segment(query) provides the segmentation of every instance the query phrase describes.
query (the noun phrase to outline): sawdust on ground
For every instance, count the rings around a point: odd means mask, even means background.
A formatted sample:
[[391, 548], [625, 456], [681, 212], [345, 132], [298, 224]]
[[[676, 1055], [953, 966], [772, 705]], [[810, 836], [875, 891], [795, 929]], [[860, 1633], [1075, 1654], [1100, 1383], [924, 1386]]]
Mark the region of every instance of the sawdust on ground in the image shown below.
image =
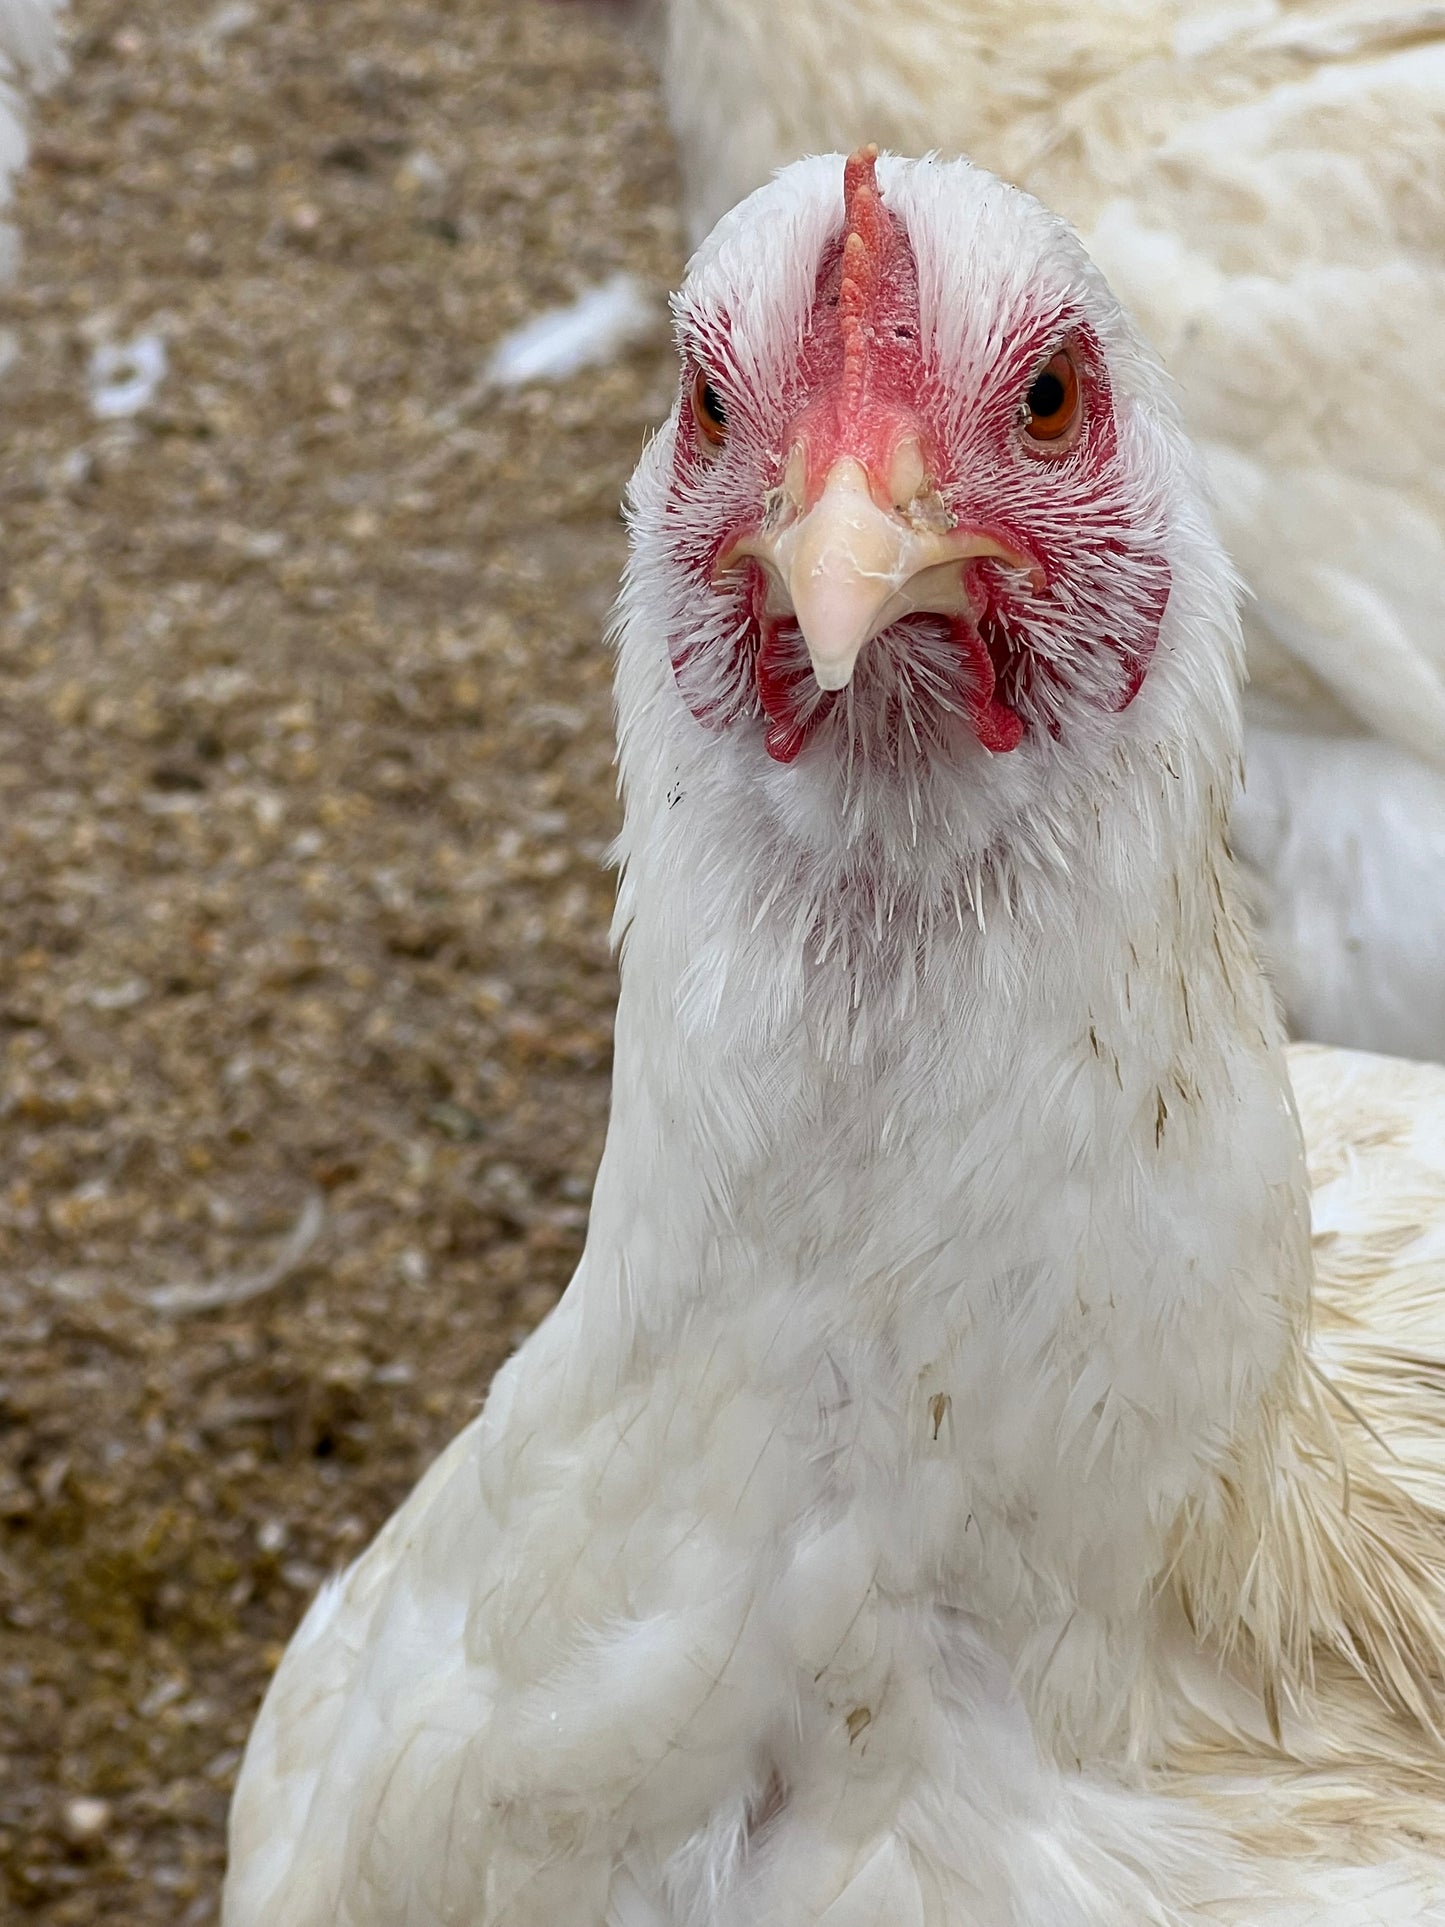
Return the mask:
[[[613, 887], [601, 861], [615, 823], [604, 624], [624, 546], [616, 507], [625, 477], [673, 379], [663, 333], [607, 370], [500, 400], [477, 392], [486, 351], [509, 326], [626, 266], [661, 293], [681, 265], [671, 161], [648, 69], [605, 10], [543, 0], [80, 0], [68, 79], [45, 105], [19, 207], [25, 266], [0, 315], [0, 534], [5, 562], [0, 678], [0, 1918], [53, 1923], [201, 1923], [214, 1918], [228, 1788], [266, 1676], [318, 1579], [354, 1554], [479, 1399], [496, 1364], [555, 1299], [576, 1257], [605, 1116], [614, 981], [605, 938]], [[96, 420], [86, 390], [94, 350], [153, 335], [169, 361], [154, 402], [131, 419]]]

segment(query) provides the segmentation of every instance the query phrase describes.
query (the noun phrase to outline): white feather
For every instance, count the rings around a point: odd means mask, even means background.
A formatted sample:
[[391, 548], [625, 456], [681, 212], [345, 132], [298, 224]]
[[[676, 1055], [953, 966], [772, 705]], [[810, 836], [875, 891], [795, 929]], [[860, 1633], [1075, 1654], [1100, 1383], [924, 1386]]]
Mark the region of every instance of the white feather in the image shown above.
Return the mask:
[[90, 406], [96, 417], [102, 420], [125, 419], [140, 413], [155, 399], [168, 368], [168, 355], [163, 337], [148, 332], [123, 343], [101, 343], [93, 350], [88, 371]]
[[[994, 757], [946, 717], [916, 742], [869, 735], [869, 703], [907, 670], [881, 643], [792, 767], [770, 760], [754, 717], [704, 729], [681, 700], [669, 643], [719, 600], [679, 559], [725, 510], [715, 489], [674, 482], [672, 425], [639, 466], [618, 635], [623, 961], [613, 1108], [583, 1260], [560, 1306], [498, 1375], [485, 1407], [340, 1585], [323, 1592], [281, 1664], [249, 1746], [233, 1809], [225, 1927], [1292, 1927], [1445, 1921], [1445, 1761], [1433, 1726], [1441, 1653], [1445, 1245], [1421, 1221], [1445, 1199], [1445, 1074], [1320, 1054], [1299, 1060], [1322, 1200], [1318, 1355], [1306, 1354], [1313, 1282], [1303, 1152], [1272, 1003], [1240, 921], [1223, 827], [1241, 742], [1234, 590], [1163, 382], [1069, 232], [1033, 202], [964, 165], [882, 161], [878, 177], [918, 261], [922, 328], [957, 408], [986, 388], [1020, 318], [1072, 304], [1103, 343], [1128, 506], [1162, 548], [1173, 587], [1149, 676], [1122, 712], [1082, 690], [1059, 724]], [[723, 343], [762, 415], [784, 390], [823, 250], [839, 228], [839, 157], [790, 168], [701, 248], [677, 307], [682, 341]]]
[[652, 332], [658, 322], [655, 309], [635, 276], [620, 272], [601, 285], [583, 292], [574, 302], [548, 310], [512, 331], [499, 342], [488, 362], [484, 378], [489, 387], [513, 388], [537, 381], [562, 381], [587, 368], [611, 363], [628, 345]]

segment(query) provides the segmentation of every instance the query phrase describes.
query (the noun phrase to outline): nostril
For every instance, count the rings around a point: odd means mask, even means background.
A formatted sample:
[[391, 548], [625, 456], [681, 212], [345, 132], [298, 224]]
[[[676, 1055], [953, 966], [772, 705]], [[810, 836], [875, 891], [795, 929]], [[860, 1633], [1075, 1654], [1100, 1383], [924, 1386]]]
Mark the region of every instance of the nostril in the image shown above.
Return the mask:
[[786, 501], [796, 513], [801, 513], [805, 507], [807, 484], [807, 454], [802, 442], [795, 442], [790, 449], [781, 484], [783, 495]]
[[904, 509], [917, 498], [924, 488], [926, 474], [920, 444], [914, 436], [908, 436], [899, 442], [890, 464], [888, 479], [889, 492], [893, 505], [899, 509]]

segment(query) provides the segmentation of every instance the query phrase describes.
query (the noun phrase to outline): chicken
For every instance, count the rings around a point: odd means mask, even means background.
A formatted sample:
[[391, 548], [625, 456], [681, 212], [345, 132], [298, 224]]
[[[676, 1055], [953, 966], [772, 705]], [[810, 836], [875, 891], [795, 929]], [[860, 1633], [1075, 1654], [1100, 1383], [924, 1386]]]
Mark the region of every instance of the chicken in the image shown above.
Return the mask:
[[[8, 206], [13, 177], [25, 163], [27, 147], [24, 86], [53, 79], [61, 68], [56, 35], [56, 15], [63, 0], [0, 0], [0, 211]], [[10, 280], [14, 271], [16, 247], [12, 228], [0, 222], [0, 285]]]
[[622, 972], [612, 1113], [583, 1258], [560, 1305], [499, 1373], [485, 1405], [355, 1566], [318, 1596], [270, 1686], [234, 1796], [224, 1927], [1273, 1927], [1445, 1921], [1445, 1307], [1445, 1071], [1322, 1051], [1294, 1059], [1316, 1170], [1320, 1273], [1314, 1277], [1305, 1158], [1273, 999], [1252, 952], [1224, 830], [1240, 752], [1235, 589], [1163, 377], [1069, 229], [1027, 196], [963, 162], [906, 161], [863, 152], [796, 163], [720, 223], [677, 298], [680, 399], [633, 478], [630, 559], [618, 619]]
[[1445, 1059], [1445, 387], [1433, 374], [1445, 297], [1445, 16], [1436, 0], [795, 0], [654, 0], [651, 9], [695, 237], [782, 162], [872, 137], [906, 151], [963, 151], [1065, 213], [1181, 386], [1188, 428], [1204, 451], [1225, 543], [1253, 595], [1245, 614], [1253, 685], [1237, 846], [1257, 876], [1262, 930], [1295, 1032], [1327, 1041]]

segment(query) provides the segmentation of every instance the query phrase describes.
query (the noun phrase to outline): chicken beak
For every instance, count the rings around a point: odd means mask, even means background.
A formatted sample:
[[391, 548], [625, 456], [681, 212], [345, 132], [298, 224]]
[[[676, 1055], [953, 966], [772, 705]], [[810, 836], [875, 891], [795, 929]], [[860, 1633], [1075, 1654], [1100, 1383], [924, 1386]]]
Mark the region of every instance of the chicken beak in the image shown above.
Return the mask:
[[768, 579], [767, 613], [795, 615], [820, 689], [831, 691], [847, 687], [865, 644], [905, 615], [924, 611], [953, 615], [972, 611], [961, 564], [972, 557], [992, 556], [1033, 572], [1033, 562], [985, 534], [946, 526], [948, 518], [936, 493], [923, 494], [923, 471], [914, 446], [901, 450], [885, 492], [903, 504], [891, 509], [880, 508], [863, 465], [851, 456], [834, 461], [815, 504], [800, 513], [802, 463], [797, 449], [761, 529], [737, 541], [719, 560], [723, 570], [750, 556], [762, 564]]

